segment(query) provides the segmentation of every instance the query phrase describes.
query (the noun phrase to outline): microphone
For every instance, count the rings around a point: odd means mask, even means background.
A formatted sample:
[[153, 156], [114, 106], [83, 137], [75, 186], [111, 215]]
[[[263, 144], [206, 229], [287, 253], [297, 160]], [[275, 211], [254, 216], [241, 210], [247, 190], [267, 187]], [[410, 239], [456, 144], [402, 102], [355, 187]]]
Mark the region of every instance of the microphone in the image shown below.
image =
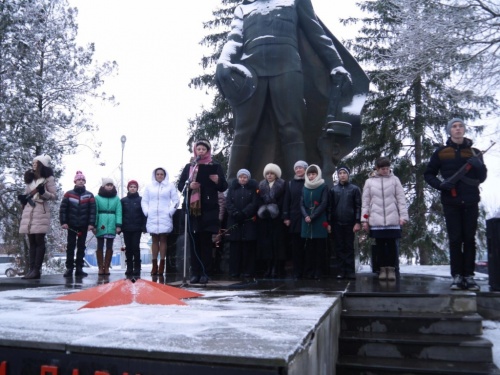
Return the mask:
[[195, 164], [196, 163], [201, 159], [201, 155], [198, 155], [195, 160]]

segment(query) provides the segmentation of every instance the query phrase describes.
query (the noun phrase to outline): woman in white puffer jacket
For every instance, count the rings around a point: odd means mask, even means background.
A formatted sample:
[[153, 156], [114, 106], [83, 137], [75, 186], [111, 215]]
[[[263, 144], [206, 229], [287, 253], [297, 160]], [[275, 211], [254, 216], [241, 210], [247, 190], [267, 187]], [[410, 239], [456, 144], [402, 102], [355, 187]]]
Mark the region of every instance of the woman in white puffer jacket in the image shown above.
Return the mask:
[[[142, 209], [147, 219], [146, 227], [147, 231], [152, 237], [152, 268], [151, 275], [162, 275], [164, 271], [167, 246], [167, 234], [173, 231], [173, 222], [172, 218], [179, 204], [179, 198], [177, 190], [173, 184], [169, 182], [169, 177], [167, 171], [163, 168], [156, 168], [153, 172], [151, 184], [147, 186], [144, 192], [141, 203]], [[159, 268], [157, 260], [158, 254], [160, 252], [160, 263]]]
[[370, 232], [370, 237], [375, 238], [380, 269], [379, 275], [379, 279], [384, 280], [396, 280], [395, 268], [399, 262], [398, 258], [397, 243], [397, 239], [401, 238], [401, 227], [409, 220], [404, 190], [398, 177], [394, 176], [390, 168], [390, 162], [388, 158], [383, 157], [376, 160], [376, 170], [365, 183], [363, 190], [362, 201], [362, 213], [361, 220], [363, 224], [363, 229]]

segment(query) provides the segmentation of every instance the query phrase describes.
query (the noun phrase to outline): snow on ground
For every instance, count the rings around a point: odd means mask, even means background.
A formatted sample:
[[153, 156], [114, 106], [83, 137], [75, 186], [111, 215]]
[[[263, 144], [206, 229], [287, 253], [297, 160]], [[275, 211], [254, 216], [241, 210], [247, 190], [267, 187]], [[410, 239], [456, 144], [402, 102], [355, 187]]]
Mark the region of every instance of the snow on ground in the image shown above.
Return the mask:
[[[125, 317], [124, 322], [131, 319], [137, 323], [138, 317], [134, 318], [134, 314], [129, 314], [132, 310], [143, 316], [153, 316], [158, 317], [157, 306], [134, 305], [133, 310], [130, 305], [108, 308], [108, 312], [112, 310], [112, 317], [120, 316]], [[500, 322], [484, 320], [483, 323], [483, 336], [494, 344], [493, 351], [493, 360], [497, 367], [500, 367]], [[400, 264], [400, 270], [401, 274], [419, 274], [432, 275], [440, 277], [450, 277], [449, 270], [449, 265], [429, 266], [410, 265]], [[108, 314], [103, 314], [102, 309], [88, 309], [77, 311], [75, 310], [85, 303], [72, 303], [65, 305], [66, 313], [70, 316], [76, 315], [83, 316], [91, 321], [95, 322], [103, 321]], [[61, 302], [57, 303], [49, 302], [51, 303], [44, 303], [44, 316], [57, 316], [61, 314], [60, 308], [65, 304]], [[56, 296], [61, 294], [50, 287], [46, 292], [32, 289], [32, 291], [37, 297], [31, 296], [39, 300], [52, 300]], [[234, 300], [234, 293], [240, 295], [233, 301], [235, 302], [242, 297], [241, 291], [237, 292], [227, 292], [209, 293], [205, 296], [211, 298], [207, 299], [220, 298], [225, 299], [224, 293], [228, 294], [227, 296], [230, 300]], [[165, 310], [166, 317], [170, 314], [184, 314], [187, 312], [186, 307], [173, 307]], [[204, 299], [198, 301], [192, 300], [187, 303], [193, 306], [192, 310], [197, 310], [196, 306], [201, 307], [208, 301]], [[372, 268], [368, 265], [362, 265], [358, 272], [363, 273], [370, 273]], [[488, 275], [479, 273], [475, 273], [477, 279], [487, 280]], [[13, 296], [10, 296], [11, 303], [8, 309], [13, 315], [10, 317], [15, 317], [17, 313], [13, 311], [12, 300]], [[123, 271], [119, 267], [115, 267], [111, 272], [122, 273]], [[15, 294], [15, 292], [1, 292], [4, 298], [0, 299], [5, 301], [6, 294]], [[202, 321], [208, 317], [199, 315], [196, 319]], [[22, 307], [18, 305], [19, 311], [23, 311]], [[247, 314], [251, 315], [250, 311], [255, 309], [252, 308]], [[54, 311], [50, 311], [51, 305]], [[2, 274], [0, 277], [6, 277]], [[68, 309], [71, 304], [73, 306]], [[49, 311], [45, 311], [48, 307]], [[88, 270], [92, 273], [93, 270]]]

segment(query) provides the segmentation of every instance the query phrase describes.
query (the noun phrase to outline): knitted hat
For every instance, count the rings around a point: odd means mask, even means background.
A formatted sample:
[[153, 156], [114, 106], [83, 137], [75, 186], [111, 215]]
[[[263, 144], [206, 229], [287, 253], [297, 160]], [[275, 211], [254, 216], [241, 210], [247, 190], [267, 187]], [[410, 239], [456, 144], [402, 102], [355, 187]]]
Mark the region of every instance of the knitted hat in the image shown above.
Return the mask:
[[108, 184], [112, 184], [114, 185], [113, 179], [105, 177], [106, 178], [102, 178], [102, 187], [103, 187]]
[[298, 161], [294, 164], [294, 170], [298, 167], [303, 167], [301, 168], [307, 169], [308, 165], [305, 161], [300, 160]]
[[451, 128], [454, 123], [458, 122], [464, 125], [464, 129], [466, 130], [466, 125], [462, 119], [458, 118], [452, 118], [447, 124], [446, 128], [447, 134], [450, 134]]
[[207, 150], [211, 150], [211, 145], [209, 141], [205, 139], [201, 139], [197, 141], [196, 140], [195, 146], [201, 145], [207, 148]]
[[346, 166], [339, 166], [337, 169], [337, 173], [341, 171], [345, 171], [349, 176], [350, 174], [350, 169]]
[[137, 188], [138, 190], [139, 186], [139, 185], [137, 181], [135, 180], [130, 180], [127, 185], [127, 191], [131, 185], [135, 185]]
[[265, 178], [267, 173], [269, 172], [273, 172], [276, 176], [277, 178], [281, 178], [281, 174], [282, 174], [280, 167], [278, 165], [271, 163], [270, 163], [265, 166], [263, 173], [264, 178]]
[[85, 177], [81, 171], [77, 171], [74, 178], [74, 182], [75, 184], [77, 180], [84, 180], [84, 182], [86, 182], [86, 178]]
[[34, 158], [34, 161], [38, 161], [42, 163], [45, 167], [50, 167], [51, 157], [45, 154], [43, 155], [39, 155]]
[[246, 169], [240, 169], [237, 173], [237, 177], [238, 177], [243, 174], [244, 175], [246, 175], [250, 180], [251, 176], [251, 173]]

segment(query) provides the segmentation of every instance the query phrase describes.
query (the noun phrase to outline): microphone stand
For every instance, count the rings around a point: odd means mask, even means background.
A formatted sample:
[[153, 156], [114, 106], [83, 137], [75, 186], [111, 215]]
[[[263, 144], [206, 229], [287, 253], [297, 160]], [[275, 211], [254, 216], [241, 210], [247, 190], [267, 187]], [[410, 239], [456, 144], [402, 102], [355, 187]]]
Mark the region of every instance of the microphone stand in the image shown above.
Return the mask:
[[188, 196], [189, 185], [192, 181], [192, 178], [198, 164], [199, 156], [194, 162], [194, 167], [192, 173], [188, 177], [185, 183], [185, 185], [181, 193], [184, 197], [184, 204], [185, 208], [184, 219], [184, 250], [183, 273], [183, 281], [180, 287], [185, 287], [188, 285], [186, 276], [187, 272], [187, 239], [188, 233], [187, 235], [188, 221], [188, 209], [189, 205]]

